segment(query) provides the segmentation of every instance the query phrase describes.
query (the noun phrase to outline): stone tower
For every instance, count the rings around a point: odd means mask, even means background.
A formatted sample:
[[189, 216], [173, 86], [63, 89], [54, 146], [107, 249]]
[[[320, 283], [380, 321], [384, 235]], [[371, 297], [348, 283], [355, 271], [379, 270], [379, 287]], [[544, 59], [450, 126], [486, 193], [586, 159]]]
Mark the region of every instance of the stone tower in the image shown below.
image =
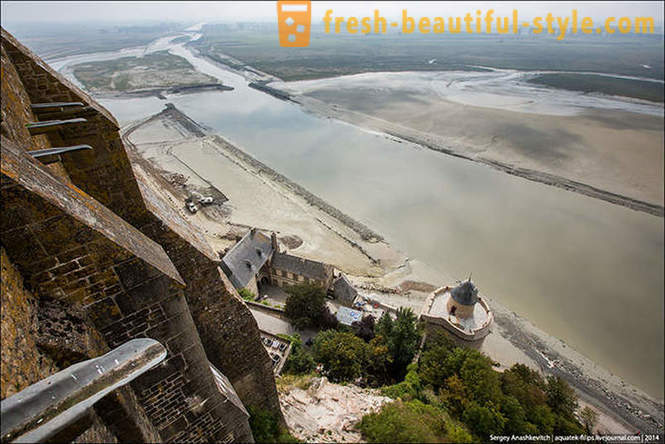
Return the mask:
[[478, 289], [470, 279], [467, 280], [450, 290], [450, 297], [447, 303], [447, 311], [458, 318], [463, 319], [471, 318], [473, 315], [475, 305], [478, 301]]

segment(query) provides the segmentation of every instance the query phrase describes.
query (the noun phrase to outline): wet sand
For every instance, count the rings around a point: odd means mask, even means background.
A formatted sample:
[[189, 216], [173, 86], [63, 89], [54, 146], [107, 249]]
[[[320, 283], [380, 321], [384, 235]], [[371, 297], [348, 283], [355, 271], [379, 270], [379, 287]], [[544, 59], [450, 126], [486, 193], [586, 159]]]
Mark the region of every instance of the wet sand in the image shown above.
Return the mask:
[[664, 190], [663, 185], [663, 116], [616, 110], [576, 109], [575, 115], [553, 115], [497, 109], [454, 102], [438, 95], [435, 87], [414, 75], [410, 85], [407, 80], [387, 82], [377, 78], [377, 87], [367, 87], [365, 77], [357, 76], [301, 82], [275, 82], [270, 85], [288, 92], [307, 109], [318, 114], [342, 120], [361, 127], [382, 132], [443, 152], [487, 164], [506, 172], [539, 182], [560, 187], [663, 217]]
[[[238, 150], [218, 135], [196, 135], [182, 120], [170, 117], [149, 119], [124, 128], [125, 139], [135, 159], [141, 158], [149, 161], [138, 168], [138, 174], [145, 174], [152, 185], [168, 196], [168, 201], [192, 222], [204, 231], [210, 243], [218, 252], [227, 248], [250, 226], [277, 231], [280, 237], [290, 236], [302, 239], [302, 244], [292, 250], [295, 254], [330, 263], [349, 274], [355, 284], [394, 288], [409, 280], [428, 283], [436, 286], [452, 282], [452, 278], [444, 276], [418, 261], [408, 259], [385, 242], [368, 242], [355, 230], [316, 206], [261, 168], [258, 161], [248, 162], [247, 156], [238, 156]], [[491, 333], [478, 347], [500, 364], [502, 370], [520, 361], [547, 374], [560, 374], [573, 385], [583, 401], [593, 405], [601, 414], [600, 429], [615, 433], [663, 430], [663, 405], [573, 350], [563, 342], [546, 334], [487, 295], [483, 295], [494, 311], [496, 320]], [[230, 199], [220, 207], [207, 208], [191, 216], [182, 203], [190, 191], [205, 189], [212, 185]], [[389, 304], [408, 306], [418, 310], [427, 294], [416, 290], [405, 293], [360, 290], [366, 294], [372, 294]], [[177, 173], [188, 177], [185, 188], [178, 188], [150, 176]]]

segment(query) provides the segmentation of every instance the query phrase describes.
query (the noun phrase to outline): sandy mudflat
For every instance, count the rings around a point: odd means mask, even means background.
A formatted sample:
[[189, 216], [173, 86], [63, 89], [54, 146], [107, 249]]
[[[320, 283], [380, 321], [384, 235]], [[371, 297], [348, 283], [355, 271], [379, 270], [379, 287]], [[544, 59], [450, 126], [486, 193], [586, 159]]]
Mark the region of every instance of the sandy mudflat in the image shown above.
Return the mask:
[[[277, 232], [280, 237], [291, 236], [301, 239], [303, 243], [294, 250], [298, 255], [334, 264], [340, 269], [353, 275], [379, 276], [383, 274], [385, 269], [397, 267], [404, 261], [404, 257], [382, 242], [365, 242], [360, 235], [327, 214], [311, 206], [301, 197], [289, 192], [270, 178], [255, 174], [255, 168], [235, 157], [224, 148], [228, 145], [217, 136], [193, 137], [169, 119], [159, 119], [147, 123], [130, 135], [129, 139], [136, 147], [138, 153], [161, 170], [185, 175], [190, 190], [204, 189], [213, 183], [230, 200], [222, 205], [224, 210], [212, 213], [207, 209], [194, 215], [187, 213], [181, 196], [180, 211], [198, 225], [204, 227], [211, 243], [219, 252], [233, 243], [229, 239], [247, 227], [257, 227], [264, 230]], [[223, 214], [231, 215], [224, 219]]]
[[609, 109], [575, 108], [551, 105], [552, 112], [544, 103], [537, 110], [543, 113], [517, 112], [511, 104], [502, 109], [464, 104], [437, 95], [437, 89], [429, 79], [421, 79], [414, 74], [411, 83], [404, 79], [392, 82], [378, 81], [376, 87], [368, 87], [366, 78], [380, 73], [303, 82], [276, 82], [274, 86], [294, 94], [296, 99], [309, 110], [363, 127], [388, 133], [444, 151], [493, 165], [497, 164], [531, 171], [532, 179], [547, 183], [552, 181], [552, 177], [538, 178], [539, 173], [573, 181], [626, 198], [625, 205], [631, 207], [631, 199], [660, 207], [654, 211], [661, 213], [664, 199], [663, 182], [663, 116]]
[[[330, 214], [311, 204], [300, 194], [284, 184], [283, 179], [267, 173], [270, 169], [237, 154], [239, 150], [217, 135], [194, 135], [183, 117], [164, 115], [128, 125], [124, 130], [124, 137], [134, 161], [140, 165], [134, 169], [181, 213], [202, 230], [215, 250], [222, 251], [230, 246], [251, 226], [302, 240], [302, 244], [292, 250], [294, 254], [330, 263], [349, 274], [362, 293], [376, 297], [386, 304], [411, 307], [418, 313], [427, 294], [419, 291], [403, 293], [380, 291], [371, 288], [394, 288], [406, 281], [425, 282], [435, 286], [452, 283], [452, 279], [434, 271], [424, 263], [407, 258], [383, 241], [367, 241], [355, 230]], [[491, 333], [478, 347], [501, 364], [500, 370], [520, 362], [547, 373], [561, 375], [575, 387], [582, 401], [593, 405], [600, 413], [599, 430], [615, 433], [640, 431], [663, 432], [663, 400], [656, 401], [573, 350], [560, 340], [553, 338], [499, 304], [489, 296], [483, 295], [495, 313], [496, 320]], [[193, 191], [207, 193], [215, 189], [229, 199], [220, 206], [206, 207], [193, 216], [184, 208], [184, 198]], [[164, 178], [175, 173], [186, 177], [185, 187], [166, 182]]]

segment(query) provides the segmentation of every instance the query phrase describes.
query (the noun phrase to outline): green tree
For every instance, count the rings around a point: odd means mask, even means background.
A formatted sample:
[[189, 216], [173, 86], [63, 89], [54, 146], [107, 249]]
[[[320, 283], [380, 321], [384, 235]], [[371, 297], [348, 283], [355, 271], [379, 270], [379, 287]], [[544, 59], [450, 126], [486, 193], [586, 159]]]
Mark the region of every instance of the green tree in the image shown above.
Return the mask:
[[529, 410], [527, 410], [527, 416], [530, 422], [532, 422], [537, 428], [540, 433], [545, 434], [552, 434], [554, 431], [554, 426], [556, 421], [556, 417], [551, 410], [546, 404], [540, 404]]
[[491, 407], [481, 406], [473, 402], [464, 412], [462, 417], [464, 421], [478, 437], [487, 439], [492, 434], [496, 435], [502, 432], [506, 421], [500, 412]]
[[446, 379], [453, 375], [459, 374], [461, 368], [469, 354], [471, 349], [456, 347], [451, 350], [444, 346], [437, 346], [430, 348], [421, 355], [420, 362], [420, 372], [426, 385], [430, 383], [435, 389], [444, 385]]
[[505, 396], [500, 404], [500, 410], [506, 421], [504, 428], [504, 432], [508, 434], [514, 434], [518, 435], [523, 434], [537, 433], [537, 429], [526, 420], [526, 414], [523, 407], [522, 407], [517, 399], [511, 396]]
[[548, 376], [545, 391], [547, 398], [547, 403], [555, 414], [560, 415], [569, 420], [574, 418], [574, 413], [578, 406], [576, 394], [567, 382], [558, 376]]
[[390, 375], [389, 370], [392, 364], [392, 357], [386, 344], [382, 336], [373, 338], [367, 345], [368, 357], [368, 364], [367, 371], [370, 384], [374, 386], [381, 386], [390, 382]]
[[584, 429], [582, 425], [574, 418], [568, 418], [561, 415], [555, 415], [554, 434], [559, 435], [576, 435], [584, 433]]
[[418, 328], [416, 316], [410, 308], [399, 307], [397, 316], [394, 322], [388, 346], [393, 358], [393, 375], [399, 380], [403, 378], [406, 373], [406, 368], [412, 361], [418, 349], [421, 336]]
[[288, 295], [285, 306], [285, 314], [295, 328], [302, 329], [312, 327], [318, 327], [322, 321], [326, 309], [325, 292], [321, 287], [309, 284], [300, 284], [286, 288]]
[[598, 418], [598, 413], [594, 410], [588, 406], [586, 406], [581, 410], [580, 414], [581, 422], [584, 427], [587, 434], [592, 434]]
[[547, 397], [544, 391], [545, 384], [541, 375], [537, 372], [522, 364], [515, 364], [509, 369], [503, 372], [501, 379], [503, 392], [507, 395], [512, 396], [518, 400], [527, 413], [538, 405], [545, 404]]
[[393, 321], [391, 317], [388, 312], [384, 312], [375, 325], [375, 336], [382, 336], [386, 341], [392, 336]]
[[417, 318], [411, 309], [400, 307], [395, 318], [394, 322], [388, 314], [384, 313], [375, 326], [375, 333], [377, 337], [381, 336], [385, 342], [392, 358], [392, 363], [390, 371], [393, 378], [398, 381], [403, 379], [406, 373], [406, 369], [413, 359], [418, 348], [421, 336], [417, 323]]
[[316, 337], [313, 346], [314, 356], [317, 362], [322, 363], [327, 375], [332, 381], [338, 382], [354, 380], [356, 378], [366, 376], [368, 365], [368, 348], [366, 343], [352, 333], [348, 332], [341, 332], [333, 330], [328, 330], [319, 333]]
[[440, 389], [439, 396], [441, 401], [449, 410], [457, 415], [461, 415], [471, 401], [471, 395], [458, 375], [453, 375], [445, 380], [445, 386]]
[[410, 364], [404, 381], [390, 386], [385, 387], [381, 390], [384, 395], [394, 399], [400, 399], [406, 401], [417, 399], [422, 399], [423, 389], [420, 376], [417, 371], [417, 364]]
[[486, 356], [476, 350], [469, 349], [467, 355], [459, 371], [459, 374], [466, 387], [470, 390], [475, 400], [481, 405], [486, 405], [490, 403], [497, 405], [500, 403], [502, 396], [499, 374], [492, 368], [492, 361]]

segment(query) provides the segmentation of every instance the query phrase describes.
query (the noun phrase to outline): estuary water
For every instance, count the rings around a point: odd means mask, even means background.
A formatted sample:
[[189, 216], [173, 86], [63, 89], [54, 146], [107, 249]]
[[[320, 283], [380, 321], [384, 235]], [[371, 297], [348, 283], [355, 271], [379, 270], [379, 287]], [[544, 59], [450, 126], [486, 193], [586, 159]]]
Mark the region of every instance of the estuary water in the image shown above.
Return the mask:
[[[619, 376], [659, 399], [663, 399], [664, 219], [502, 173], [482, 165], [393, 140], [337, 121], [309, 114], [296, 104], [285, 102], [248, 87], [246, 79], [193, 54], [182, 45], [163, 40], [152, 45], [186, 58], [200, 71], [218, 78], [235, 90], [170, 96], [166, 98], [198, 123], [212, 128], [245, 151], [384, 236], [392, 245], [441, 272], [441, 285], [472, 275], [482, 291]], [[123, 123], [161, 111], [165, 102], [152, 97], [146, 98], [99, 100]], [[187, 163], [214, 183], [214, 168], [193, 154]], [[78, 56], [75, 63], [110, 58], [109, 53]], [[71, 78], [70, 59], [52, 63]], [[129, 55], [127, 49], [116, 56]], [[138, 49], [132, 56], [143, 54]]]

